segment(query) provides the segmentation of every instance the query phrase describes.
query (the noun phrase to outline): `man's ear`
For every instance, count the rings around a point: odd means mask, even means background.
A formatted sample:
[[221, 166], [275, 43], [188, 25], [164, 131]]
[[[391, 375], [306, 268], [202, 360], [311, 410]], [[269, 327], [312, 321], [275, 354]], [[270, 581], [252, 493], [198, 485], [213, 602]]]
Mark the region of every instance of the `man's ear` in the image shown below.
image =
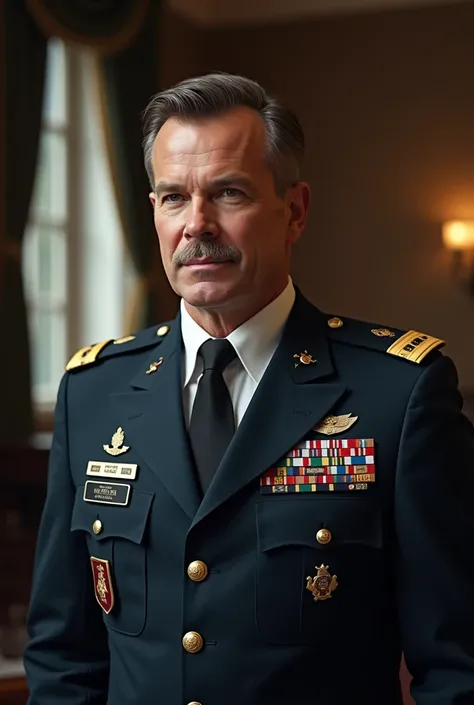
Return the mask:
[[310, 186], [305, 182], [300, 182], [289, 189], [286, 195], [288, 214], [288, 235], [287, 240], [289, 244], [295, 244], [301, 235], [305, 227], [309, 211], [311, 196]]
[[156, 204], [156, 196], [154, 192], [153, 191], [149, 193], [149, 198], [151, 203], [153, 207], [154, 208]]

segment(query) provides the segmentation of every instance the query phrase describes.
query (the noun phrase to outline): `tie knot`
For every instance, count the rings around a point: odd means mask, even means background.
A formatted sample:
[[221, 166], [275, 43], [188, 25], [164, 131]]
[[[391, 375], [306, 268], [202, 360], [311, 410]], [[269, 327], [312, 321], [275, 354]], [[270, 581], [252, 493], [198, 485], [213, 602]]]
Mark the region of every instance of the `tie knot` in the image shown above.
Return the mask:
[[203, 362], [203, 371], [212, 369], [222, 373], [224, 370], [236, 356], [236, 351], [230, 342], [225, 339], [211, 339], [200, 345], [199, 354]]

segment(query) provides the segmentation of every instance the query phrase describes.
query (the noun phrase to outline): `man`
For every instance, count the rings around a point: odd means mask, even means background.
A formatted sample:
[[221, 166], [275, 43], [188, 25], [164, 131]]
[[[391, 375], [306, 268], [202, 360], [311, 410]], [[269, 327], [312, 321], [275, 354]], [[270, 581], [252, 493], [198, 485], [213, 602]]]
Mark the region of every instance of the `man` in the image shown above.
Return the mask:
[[[413, 694], [418, 705], [472, 705], [474, 701], [474, 516], [474, 430], [462, 414], [454, 365], [438, 351], [443, 341], [426, 334], [378, 326], [320, 312], [296, 291], [289, 276], [291, 250], [304, 228], [311, 196], [299, 173], [304, 138], [296, 118], [248, 78], [219, 74], [190, 79], [154, 97], [145, 114], [145, 160], [151, 181], [154, 218], [166, 274], [182, 301], [178, 318], [122, 340], [108, 341], [79, 351], [70, 362], [59, 392], [47, 498], [39, 538], [25, 659], [32, 705], [335, 705], [398, 705], [401, 701], [398, 674], [402, 650], [413, 675]], [[310, 262], [316, 274], [323, 263]]]

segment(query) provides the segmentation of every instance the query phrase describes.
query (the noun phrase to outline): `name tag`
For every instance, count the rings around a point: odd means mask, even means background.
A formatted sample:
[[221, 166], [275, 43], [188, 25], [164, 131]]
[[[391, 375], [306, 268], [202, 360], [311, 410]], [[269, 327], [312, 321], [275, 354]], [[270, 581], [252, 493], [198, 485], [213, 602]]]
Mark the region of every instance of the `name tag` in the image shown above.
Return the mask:
[[104, 483], [91, 481], [87, 481], [85, 485], [83, 497], [84, 501], [107, 504], [126, 506], [129, 500], [131, 486], [127, 484], [115, 483]]
[[138, 465], [136, 464], [112, 463], [100, 461], [89, 461], [88, 464], [86, 474], [90, 476], [112, 478], [125, 479], [132, 480], [136, 478]]

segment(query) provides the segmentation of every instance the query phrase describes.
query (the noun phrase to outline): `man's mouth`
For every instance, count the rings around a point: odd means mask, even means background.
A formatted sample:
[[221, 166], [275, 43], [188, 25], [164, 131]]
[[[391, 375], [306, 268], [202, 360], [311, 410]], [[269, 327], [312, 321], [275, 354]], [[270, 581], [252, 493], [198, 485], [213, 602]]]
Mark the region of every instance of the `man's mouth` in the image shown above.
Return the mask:
[[194, 258], [186, 262], [184, 266], [216, 266], [228, 263], [232, 260], [228, 259], [215, 259], [207, 257], [205, 258]]

